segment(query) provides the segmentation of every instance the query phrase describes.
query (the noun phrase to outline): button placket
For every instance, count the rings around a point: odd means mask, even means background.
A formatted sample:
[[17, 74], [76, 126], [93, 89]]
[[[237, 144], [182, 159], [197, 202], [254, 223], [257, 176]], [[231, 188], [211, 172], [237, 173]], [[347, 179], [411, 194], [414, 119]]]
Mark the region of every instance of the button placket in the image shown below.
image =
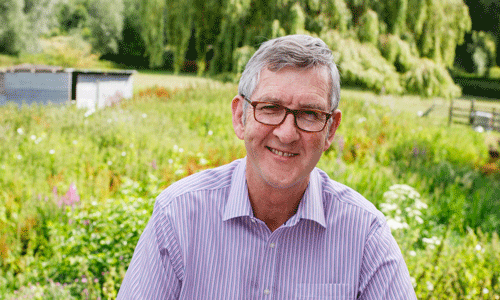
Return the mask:
[[260, 283], [261, 291], [264, 299], [269, 299], [274, 298], [272, 294], [274, 283], [278, 269], [279, 269], [277, 265], [278, 259], [278, 253], [277, 248], [278, 244], [277, 242], [277, 238], [280, 234], [276, 232], [271, 233], [266, 240], [265, 245], [264, 256], [262, 262], [262, 275]]

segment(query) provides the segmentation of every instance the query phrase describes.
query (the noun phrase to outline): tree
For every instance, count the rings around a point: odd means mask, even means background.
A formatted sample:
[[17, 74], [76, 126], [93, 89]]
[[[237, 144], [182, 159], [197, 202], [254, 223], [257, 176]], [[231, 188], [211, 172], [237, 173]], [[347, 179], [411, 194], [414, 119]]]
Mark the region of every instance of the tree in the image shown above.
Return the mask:
[[28, 32], [28, 24], [23, 11], [24, 5], [24, 0], [0, 0], [0, 52], [11, 54], [17, 54], [23, 49], [27, 41], [26, 36]]
[[89, 0], [88, 4], [89, 22], [88, 27], [90, 28], [91, 32], [90, 40], [95, 50], [103, 54], [108, 53], [117, 53], [118, 49], [118, 41], [122, 38], [123, 21], [124, 17], [123, 12], [124, 7], [123, 0], [109, 0], [105, 1], [95, 0]]
[[150, 68], [161, 66], [163, 62], [162, 60], [164, 51], [164, 18], [165, 0], [144, 0], [140, 7], [142, 23], [141, 30], [141, 34], [145, 47], [145, 53], [149, 59], [149, 64]]
[[174, 73], [178, 75], [183, 65], [187, 49], [188, 43], [192, 33], [194, 10], [192, 3], [182, 0], [169, 1], [169, 5], [165, 8], [165, 26], [167, 39], [167, 43], [174, 53]]

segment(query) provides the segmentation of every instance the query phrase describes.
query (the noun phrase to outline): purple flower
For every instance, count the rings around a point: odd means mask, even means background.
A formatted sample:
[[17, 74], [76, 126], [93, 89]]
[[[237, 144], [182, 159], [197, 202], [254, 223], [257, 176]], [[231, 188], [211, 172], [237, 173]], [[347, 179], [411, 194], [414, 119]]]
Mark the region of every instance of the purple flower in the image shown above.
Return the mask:
[[84, 219], [83, 224], [87, 226], [88, 224], [89, 226], [90, 222], [89, 220], [85, 220]]
[[81, 280], [82, 283], [87, 283], [87, 280], [84, 276]]

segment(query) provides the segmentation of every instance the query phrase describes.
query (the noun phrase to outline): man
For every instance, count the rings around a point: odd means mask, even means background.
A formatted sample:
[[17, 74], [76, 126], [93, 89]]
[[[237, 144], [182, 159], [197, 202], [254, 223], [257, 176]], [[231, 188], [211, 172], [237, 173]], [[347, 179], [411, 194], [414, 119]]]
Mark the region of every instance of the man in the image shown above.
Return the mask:
[[326, 174], [315, 167], [323, 152], [329, 148], [341, 120], [341, 113], [337, 108], [340, 90], [339, 75], [330, 50], [321, 39], [301, 35], [283, 37], [265, 42], [248, 62], [239, 85], [239, 94], [232, 99], [232, 119], [235, 134], [246, 143], [247, 157], [218, 168], [197, 173], [173, 184], [159, 195], [155, 204], [153, 215], [141, 237], [119, 293], [118, 299], [391, 299], [416, 299], [405, 262], [382, 214], [369, 202], [353, 190], [328, 178]]

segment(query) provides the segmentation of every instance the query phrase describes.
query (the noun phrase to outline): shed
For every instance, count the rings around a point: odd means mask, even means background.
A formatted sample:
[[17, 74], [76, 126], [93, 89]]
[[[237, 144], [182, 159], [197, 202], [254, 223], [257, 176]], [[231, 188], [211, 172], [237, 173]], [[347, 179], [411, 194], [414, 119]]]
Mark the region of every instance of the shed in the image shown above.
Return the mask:
[[9, 102], [13, 102], [19, 105], [23, 103], [29, 104], [34, 103], [46, 104], [51, 103], [58, 104], [76, 100], [76, 104], [78, 108], [96, 109], [111, 105], [117, 102], [123, 98], [131, 98], [133, 93], [133, 82], [132, 75], [136, 72], [132, 70], [112, 70], [108, 71], [96, 70], [88, 70], [64, 69], [60, 67], [25, 64], [1, 70], [0, 71], [0, 106]]

